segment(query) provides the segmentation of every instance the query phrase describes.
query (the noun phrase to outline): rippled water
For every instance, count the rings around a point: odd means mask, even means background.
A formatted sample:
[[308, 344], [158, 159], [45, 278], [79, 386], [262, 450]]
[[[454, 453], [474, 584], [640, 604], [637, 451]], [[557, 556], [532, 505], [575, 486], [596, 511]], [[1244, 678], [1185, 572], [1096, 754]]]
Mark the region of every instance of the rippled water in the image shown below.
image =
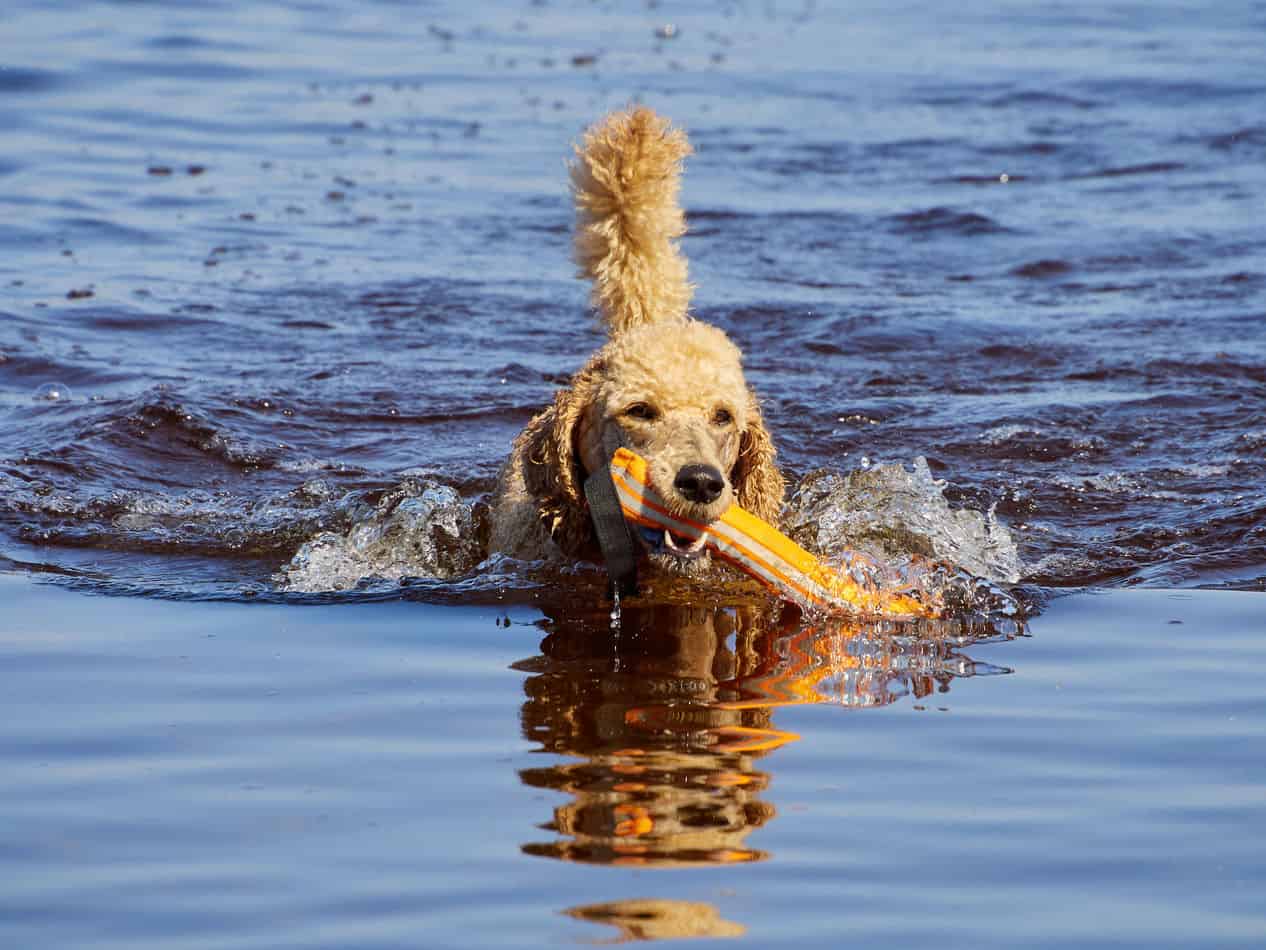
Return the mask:
[[[0, 18], [0, 552], [0, 825], [0, 944], [61, 947], [500, 946], [710, 936], [780, 947], [848, 938], [894, 946], [1260, 947], [1265, 629], [1258, 594], [1190, 587], [1266, 588], [1266, 5], [830, 5], [801, 0], [671, 5], [592, 2], [165, 4], [11, 1]], [[588, 122], [637, 98], [686, 126], [697, 149], [683, 183], [697, 311], [740, 343], [794, 488], [784, 525], [813, 549], [940, 557], [1015, 589], [1042, 614], [914, 626], [805, 618], [736, 587], [721, 605], [672, 589], [659, 606], [627, 605], [613, 630], [601, 572], [482, 559], [481, 508], [513, 436], [600, 342], [572, 267], [564, 159]], [[1062, 595], [1060, 588], [1190, 588]]]
[[961, 5], [931, 21], [921, 7], [832, 10], [813, 4], [722, 4], [695, 9], [520, 3], [404, 8], [389, 3], [198, 6], [18, 3], [9, 7], [0, 74], [0, 121], [6, 129], [0, 195], [0, 525], [11, 560], [74, 573], [84, 585], [230, 598], [274, 589], [273, 576], [308, 540], [361, 527], [384, 495], [419, 497], [448, 485], [470, 504], [488, 489], [512, 435], [598, 343], [568, 259], [569, 218], [562, 163], [578, 130], [608, 109], [640, 96], [687, 126], [698, 149], [684, 184], [698, 313], [738, 339], [792, 475], [915, 463], [922, 456], [954, 507], [993, 513], [1018, 546], [1018, 574], [1042, 584], [1259, 584], [1266, 573], [1266, 248], [1259, 215], [1266, 199], [1266, 89], [1259, 55], [1266, 30], [1260, 5], [1231, 5], [1205, 15], [1166, 5], [1132, 8]]

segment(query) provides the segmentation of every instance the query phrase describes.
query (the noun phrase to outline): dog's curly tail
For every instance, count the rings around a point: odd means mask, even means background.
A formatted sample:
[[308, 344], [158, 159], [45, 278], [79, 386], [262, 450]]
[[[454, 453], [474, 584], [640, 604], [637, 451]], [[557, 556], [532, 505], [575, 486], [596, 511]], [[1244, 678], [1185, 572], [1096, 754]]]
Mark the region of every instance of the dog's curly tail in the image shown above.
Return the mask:
[[574, 255], [582, 276], [593, 281], [592, 301], [612, 336], [637, 325], [685, 319], [693, 290], [688, 281], [688, 266], [675, 241], [687, 230], [678, 198], [682, 162], [692, 151], [685, 134], [646, 106], [611, 114], [587, 131], [570, 171], [576, 214]]

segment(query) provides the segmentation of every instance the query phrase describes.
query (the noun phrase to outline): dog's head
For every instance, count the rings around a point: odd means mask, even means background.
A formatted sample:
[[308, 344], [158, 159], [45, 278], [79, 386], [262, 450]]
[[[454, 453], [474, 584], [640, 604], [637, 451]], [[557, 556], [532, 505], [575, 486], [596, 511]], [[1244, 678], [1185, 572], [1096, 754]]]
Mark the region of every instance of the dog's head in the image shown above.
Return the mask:
[[[582, 486], [588, 475], [606, 468], [615, 447], [625, 446], [647, 459], [650, 484], [678, 516], [708, 527], [734, 502], [764, 520], [775, 519], [783, 502], [784, 482], [774, 463], [774, 450], [755, 397], [744, 380], [739, 351], [720, 329], [691, 320], [666, 325], [660, 324], [629, 329], [607, 344], [557, 397], [528, 454], [527, 478], [529, 490], [546, 501], [554, 537], [569, 553], [577, 553], [593, 538]], [[657, 568], [687, 574], [701, 573], [710, 563], [706, 547], [668, 533], [636, 529], [651, 563]]]

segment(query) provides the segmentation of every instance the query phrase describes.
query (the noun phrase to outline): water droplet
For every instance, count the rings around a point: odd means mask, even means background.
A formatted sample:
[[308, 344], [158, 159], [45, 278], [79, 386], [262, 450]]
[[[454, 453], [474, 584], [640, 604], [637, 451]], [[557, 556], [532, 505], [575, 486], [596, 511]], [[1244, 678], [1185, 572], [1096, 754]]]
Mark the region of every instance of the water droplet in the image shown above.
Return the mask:
[[70, 389], [65, 384], [54, 382], [48, 382], [41, 385], [35, 390], [34, 399], [41, 401], [67, 401], [72, 399]]
[[622, 673], [620, 636], [621, 630], [621, 603], [618, 585], [613, 585], [612, 593], [613, 601], [613, 606], [610, 616], [610, 629], [612, 633], [612, 652], [613, 656], [612, 673]]

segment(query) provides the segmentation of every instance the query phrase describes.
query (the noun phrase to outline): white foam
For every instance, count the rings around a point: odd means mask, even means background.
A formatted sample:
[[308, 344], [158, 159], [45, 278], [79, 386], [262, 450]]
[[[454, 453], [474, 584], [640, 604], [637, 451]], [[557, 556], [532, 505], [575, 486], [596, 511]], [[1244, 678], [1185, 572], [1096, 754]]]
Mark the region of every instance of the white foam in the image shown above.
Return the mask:
[[481, 556], [472, 508], [449, 486], [409, 481], [386, 495], [345, 533], [322, 532], [305, 543], [273, 579], [281, 589], [299, 592], [318, 592], [350, 589], [366, 579], [396, 580], [407, 577], [453, 578], [471, 569]]
[[933, 477], [923, 457], [917, 457], [910, 472], [899, 464], [880, 464], [846, 474], [822, 470], [809, 474], [795, 491], [784, 513], [787, 531], [798, 542], [827, 559], [857, 548], [890, 559], [913, 555], [924, 555], [948, 562], [987, 580], [1012, 583], [1019, 580], [1023, 567], [1014, 541], [1006, 527], [997, 521], [992, 506], [987, 512], [951, 508], [943, 493], [944, 482]]

